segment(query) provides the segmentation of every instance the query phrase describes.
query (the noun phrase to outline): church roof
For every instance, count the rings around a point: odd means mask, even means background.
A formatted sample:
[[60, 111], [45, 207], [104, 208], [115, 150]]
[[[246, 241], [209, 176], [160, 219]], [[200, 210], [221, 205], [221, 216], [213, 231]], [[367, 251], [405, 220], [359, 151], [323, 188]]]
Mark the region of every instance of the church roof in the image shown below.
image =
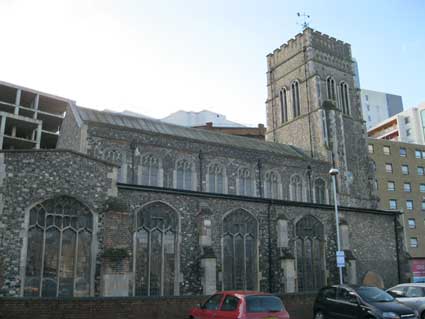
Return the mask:
[[220, 144], [224, 146], [231, 146], [253, 150], [261, 152], [271, 152], [281, 155], [302, 158], [307, 158], [307, 155], [301, 150], [293, 146], [282, 144], [262, 141], [254, 138], [244, 137], [199, 129], [180, 126], [163, 122], [153, 119], [128, 116], [117, 113], [112, 113], [100, 111], [82, 107], [77, 107], [80, 118], [83, 122], [92, 122], [139, 130], [154, 133], [168, 135], [195, 140], [201, 142]]

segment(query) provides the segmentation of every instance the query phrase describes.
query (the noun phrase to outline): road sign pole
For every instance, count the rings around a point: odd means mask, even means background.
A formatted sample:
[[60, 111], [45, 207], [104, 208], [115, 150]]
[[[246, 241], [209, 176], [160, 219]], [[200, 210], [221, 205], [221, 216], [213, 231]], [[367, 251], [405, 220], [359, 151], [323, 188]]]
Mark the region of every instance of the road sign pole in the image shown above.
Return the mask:
[[[337, 248], [338, 252], [341, 251], [340, 243], [339, 222], [338, 205], [337, 201], [336, 182], [336, 175], [339, 173], [337, 169], [331, 169], [329, 173], [332, 176], [333, 184], [334, 205], [335, 209], [335, 216], [337, 244]], [[341, 285], [343, 284], [343, 280], [342, 267], [338, 266], [339, 272], [339, 281]]]

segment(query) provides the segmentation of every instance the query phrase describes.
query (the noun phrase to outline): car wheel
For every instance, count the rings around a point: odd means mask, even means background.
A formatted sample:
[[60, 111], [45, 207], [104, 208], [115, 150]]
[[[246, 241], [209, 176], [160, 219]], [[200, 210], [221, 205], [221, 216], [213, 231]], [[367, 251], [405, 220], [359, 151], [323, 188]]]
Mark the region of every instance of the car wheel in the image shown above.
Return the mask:
[[[317, 313], [316, 311], [316, 315], [315, 313], [314, 319], [325, 319], [325, 317], [323, 313], [324, 312], [319, 311]], [[425, 318], [421, 318], [421, 319], [425, 319]]]

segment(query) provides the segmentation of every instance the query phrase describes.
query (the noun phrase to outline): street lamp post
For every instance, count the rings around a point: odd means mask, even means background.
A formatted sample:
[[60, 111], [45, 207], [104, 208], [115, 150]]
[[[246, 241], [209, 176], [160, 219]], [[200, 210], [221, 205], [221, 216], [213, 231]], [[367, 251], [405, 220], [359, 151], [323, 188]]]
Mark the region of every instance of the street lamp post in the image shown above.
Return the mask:
[[[329, 173], [332, 177], [333, 185], [334, 203], [335, 211], [336, 233], [337, 237], [337, 247], [339, 253], [341, 250], [340, 240], [339, 225], [338, 202], [337, 204], [336, 180], [336, 176], [339, 174], [339, 170], [335, 168], [332, 168], [329, 172]], [[343, 280], [342, 267], [338, 265], [339, 273], [339, 281], [341, 285], [343, 284]], [[338, 255], [337, 258], [338, 260]]]

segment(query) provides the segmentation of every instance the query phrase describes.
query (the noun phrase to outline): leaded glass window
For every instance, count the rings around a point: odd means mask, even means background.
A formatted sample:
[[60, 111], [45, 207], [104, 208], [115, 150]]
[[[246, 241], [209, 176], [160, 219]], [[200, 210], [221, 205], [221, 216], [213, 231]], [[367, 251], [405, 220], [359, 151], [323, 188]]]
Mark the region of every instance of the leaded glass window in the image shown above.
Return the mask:
[[193, 188], [192, 175], [193, 175], [192, 170], [192, 163], [186, 160], [181, 160], [177, 162], [176, 169], [176, 188], [179, 189], [192, 190]]
[[324, 277], [323, 240], [324, 232], [322, 223], [314, 217], [310, 215], [308, 215], [299, 220], [296, 224], [296, 255], [297, 263], [298, 285], [298, 291], [308, 291], [320, 289], [324, 284]]
[[287, 92], [286, 88], [284, 88], [279, 92], [281, 111], [281, 122], [284, 123], [288, 121], [288, 115], [287, 96]]
[[33, 207], [29, 212], [28, 243], [26, 259], [24, 290], [24, 296], [40, 296], [45, 297], [68, 296], [89, 296], [92, 284], [91, 272], [92, 264], [91, 260], [92, 256], [93, 217], [90, 211], [78, 201], [70, 197], [62, 196], [47, 200]]
[[335, 81], [332, 77], [328, 77], [327, 80], [327, 97], [329, 100], [336, 101], [336, 94]]
[[252, 188], [252, 181], [250, 172], [248, 168], [240, 168], [238, 172], [238, 194], [241, 195], [247, 196], [251, 196], [253, 195]]
[[229, 214], [224, 218], [223, 223], [223, 280], [224, 290], [257, 290], [257, 223], [254, 217], [243, 209], [239, 209]]
[[299, 175], [295, 175], [291, 177], [290, 185], [291, 191], [291, 200], [296, 201], [303, 201], [303, 185], [301, 177]]
[[347, 83], [343, 82], [339, 84], [340, 90], [340, 96], [343, 113], [348, 115], [350, 114], [349, 99], [349, 91]]
[[222, 165], [217, 164], [213, 164], [208, 167], [208, 191], [214, 193], [225, 193], [225, 178], [224, 169]]
[[160, 166], [159, 159], [152, 155], [153, 154], [150, 154], [143, 156], [141, 160], [141, 185], [156, 186], [160, 186]]
[[315, 180], [314, 186], [315, 202], [321, 204], [326, 204], [326, 184], [324, 180], [320, 178], [319, 178]]
[[154, 296], [170, 296], [176, 294], [176, 274], [177, 226], [178, 225], [177, 218], [175, 211], [167, 205], [161, 202], [155, 202], [143, 207], [137, 214], [137, 227], [135, 235], [134, 259], [135, 275], [135, 295]]
[[279, 198], [279, 184], [280, 180], [277, 173], [273, 171], [268, 171], [270, 172], [266, 172], [265, 176], [264, 185], [264, 190], [265, 190], [264, 194], [266, 198], [270, 198], [277, 199]]

